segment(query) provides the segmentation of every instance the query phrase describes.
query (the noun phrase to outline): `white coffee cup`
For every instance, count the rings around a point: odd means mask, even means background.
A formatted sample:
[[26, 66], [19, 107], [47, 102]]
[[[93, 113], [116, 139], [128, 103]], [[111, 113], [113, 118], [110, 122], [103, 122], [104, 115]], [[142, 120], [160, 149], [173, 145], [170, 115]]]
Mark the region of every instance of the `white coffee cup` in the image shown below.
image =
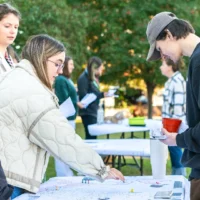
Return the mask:
[[167, 161], [168, 153], [167, 145], [164, 144], [158, 140], [151, 139], [150, 142], [150, 159], [151, 163], [152, 173], [154, 179], [164, 179], [166, 174], [166, 165]]

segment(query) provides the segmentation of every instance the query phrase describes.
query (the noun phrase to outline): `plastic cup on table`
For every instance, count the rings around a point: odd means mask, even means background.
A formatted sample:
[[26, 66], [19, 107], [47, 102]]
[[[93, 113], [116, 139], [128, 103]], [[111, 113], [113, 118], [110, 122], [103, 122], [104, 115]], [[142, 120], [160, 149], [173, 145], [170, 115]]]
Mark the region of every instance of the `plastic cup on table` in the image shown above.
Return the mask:
[[168, 132], [172, 132], [177, 133], [182, 121], [183, 120], [171, 118], [162, 118], [163, 129], [164, 127]]
[[166, 175], [166, 165], [167, 161], [168, 153], [167, 145], [164, 144], [158, 140], [151, 139], [150, 142], [150, 157], [151, 167], [152, 171], [153, 179], [164, 179]]

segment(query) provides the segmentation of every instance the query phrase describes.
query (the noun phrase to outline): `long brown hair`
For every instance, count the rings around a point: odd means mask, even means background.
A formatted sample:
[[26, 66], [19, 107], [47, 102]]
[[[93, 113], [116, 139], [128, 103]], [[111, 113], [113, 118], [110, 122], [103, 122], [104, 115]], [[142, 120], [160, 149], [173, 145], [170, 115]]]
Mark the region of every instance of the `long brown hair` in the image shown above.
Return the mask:
[[52, 86], [50, 81], [48, 77], [47, 66], [47, 62], [48, 58], [65, 51], [65, 48], [63, 44], [55, 39], [49, 36], [44, 34], [40, 34], [40, 35], [33, 36], [29, 38], [24, 47], [22, 51], [22, 59], [27, 59], [32, 64], [35, 69], [38, 76], [42, 83], [46, 86], [51, 90], [52, 90]]
[[94, 79], [95, 81], [95, 69], [97, 69], [101, 66], [103, 62], [102, 61], [99, 57], [94, 56], [89, 59], [87, 67], [89, 80], [93, 81]]
[[65, 59], [63, 71], [63, 74], [61, 74], [68, 78], [72, 77], [71, 76], [71, 73], [70, 75], [68, 65], [70, 60], [73, 60], [71, 57], [67, 56], [66, 55]]
[[20, 60], [19, 56], [18, 55], [14, 49], [10, 44], [7, 48], [7, 51], [9, 55], [10, 55], [13, 60], [14, 61], [18, 63]]

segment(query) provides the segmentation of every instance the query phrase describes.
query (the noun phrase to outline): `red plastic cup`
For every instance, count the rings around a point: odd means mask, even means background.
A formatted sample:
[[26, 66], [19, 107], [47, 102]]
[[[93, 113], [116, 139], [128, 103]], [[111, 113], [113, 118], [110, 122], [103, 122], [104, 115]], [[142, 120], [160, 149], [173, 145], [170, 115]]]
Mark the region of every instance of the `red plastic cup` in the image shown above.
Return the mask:
[[163, 118], [162, 120], [163, 128], [164, 128], [169, 132], [173, 132], [177, 133], [180, 125], [182, 121], [183, 120], [171, 118]]

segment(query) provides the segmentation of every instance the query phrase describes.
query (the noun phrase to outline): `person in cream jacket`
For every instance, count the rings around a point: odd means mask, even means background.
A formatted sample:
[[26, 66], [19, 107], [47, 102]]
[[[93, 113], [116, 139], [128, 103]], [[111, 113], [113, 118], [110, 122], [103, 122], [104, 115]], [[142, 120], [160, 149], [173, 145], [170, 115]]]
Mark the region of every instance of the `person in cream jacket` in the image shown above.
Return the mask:
[[107, 178], [111, 178], [124, 180], [123, 175], [117, 170], [105, 165], [100, 156], [86, 144], [82, 140], [75, 132], [73, 128], [59, 110], [58, 99], [52, 91], [52, 85], [57, 75], [62, 72], [63, 64], [65, 57], [65, 49], [63, 45], [53, 38], [47, 35], [38, 35], [30, 38], [23, 49], [22, 54], [22, 61], [16, 65], [14, 69], [0, 76], [0, 94], [1, 98], [0, 105], [0, 149], [0, 159], [9, 184], [14, 186], [14, 194], [17, 190], [17, 195], [11, 198], [21, 195], [26, 190], [35, 193], [37, 192], [46, 170], [50, 154], [65, 163], [77, 171], [95, 178], [101, 181]]

